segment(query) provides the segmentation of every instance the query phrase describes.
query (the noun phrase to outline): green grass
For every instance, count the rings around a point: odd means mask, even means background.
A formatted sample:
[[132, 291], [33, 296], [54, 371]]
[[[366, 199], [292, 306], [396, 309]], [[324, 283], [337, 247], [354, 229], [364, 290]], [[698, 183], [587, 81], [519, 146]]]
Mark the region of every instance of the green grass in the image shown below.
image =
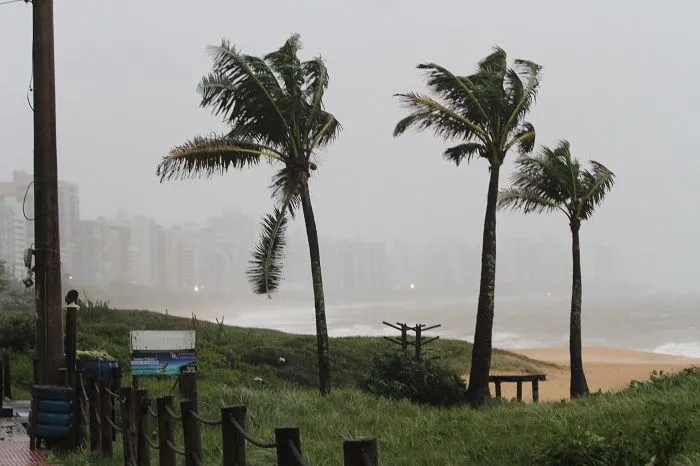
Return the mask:
[[[323, 398], [310, 389], [275, 389], [217, 386], [201, 396], [200, 411], [207, 417], [216, 418], [220, 407], [234, 403], [244, 403], [248, 408], [248, 428], [255, 437], [272, 441], [275, 426], [296, 425], [301, 428], [302, 450], [312, 465], [342, 465], [342, 440], [349, 437], [374, 436], [378, 438], [381, 464], [386, 466], [580, 464], [647, 464], [618, 462], [546, 463], [541, 453], [560, 445], [575, 449], [579, 443], [585, 454], [593, 454], [600, 443], [622, 438], [648, 460], [656, 448], [679, 426], [681, 432], [670, 465], [700, 465], [700, 370], [678, 375], [658, 377], [650, 383], [637, 384], [623, 392], [593, 396], [587, 399], [563, 403], [544, 403], [537, 405], [512, 402], [497, 403], [478, 410], [464, 407], [441, 409], [370, 397], [352, 389], [337, 390], [329, 397]], [[221, 438], [217, 428], [202, 427], [205, 465], [220, 464]], [[120, 456], [105, 461], [96, 455], [73, 455], [63, 459], [66, 465], [120, 465]], [[249, 446], [249, 465], [274, 465], [273, 452]], [[182, 436], [178, 434], [178, 444], [182, 445]]]
[[[266, 386], [316, 387], [318, 383], [318, 371], [315, 336], [297, 335], [270, 330], [233, 327], [146, 311], [100, 309], [80, 310], [78, 326], [78, 350], [103, 350], [118, 359], [122, 367], [129, 367], [129, 330], [174, 330], [197, 329], [198, 362], [200, 385], [205, 387], [219, 384], [257, 386], [253, 379], [260, 376]], [[330, 345], [334, 387], [356, 387], [374, 357], [389, 351], [398, 351], [398, 346], [378, 337], [351, 337], [332, 339]], [[468, 371], [471, 354], [471, 344], [461, 341], [440, 339], [424, 347], [425, 357], [441, 357], [462, 374]], [[494, 351], [493, 368], [498, 370], [536, 371], [543, 363], [502, 351]], [[13, 358], [13, 389], [19, 394], [27, 394], [32, 380], [31, 362], [28, 355], [14, 353]], [[278, 363], [280, 355], [287, 361], [283, 366]]]
[[[680, 375], [657, 377], [649, 383], [637, 384], [622, 392], [598, 395], [574, 402], [531, 404], [500, 402], [475, 410], [465, 407], [437, 408], [372, 397], [355, 389], [373, 357], [399, 348], [380, 338], [343, 338], [331, 340], [335, 389], [330, 397], [320, 397], [316, 389], [317, 371], [314, 337], [266, 330], [229, 327], [142, 311], [81, 310], [78, 339], [80, 350], [105, 350], [125, 364], [128, 360], [128, 331], [136, 329], [198, 329], [200, 412], [207, 418], [217, 418], [221, 407], [241, 402], [248, 407], [247, 427], [258, 439], [272, 440], [275, 426], [295, 425], [301, 428], [302, 450], [312, 465], [342, 465], [342, 440], [363, 435], [378, 438], [381, 465], [473, 465], [585, 464], [598, 465], [645, 464], [653, 454], [664, 454], [662, 447], [670, 445], [673, 463], [658, 461], [654, 464], [700, 465], [700, 371], [694, 370]], [[468, 370], [471, 346], [461, 341], [439, 340], [426, 348], [426, 356], [440, 356], [461, 373]], [[643, 463], [584, 458], [579, 461], [548, 462], [560, 449], [583, 457], [617, 450], [632, 451], [645, 458]], [[537, 371], [547, 365], [502, 351], [494, 352], [493, 368], [500, 370]], [[121, 465], [121, 444], [114, 444], [115, 458], [107, 460], [85, 452], [64, 456], [60, 460], [65, 466], [90, 465]], [[222, 440], [218, 428], [202, 426], [205, 465], [220, 464]], [[12, 360], [16, 391], [28, 388], [31, 373], [28, 355], [14, 354]], [[142, 383], [152, 398], [172, 393], [173, 380], [150, 378]], [[273, 452], [249, 446], [249, 465], [274, 464]], [[176, 432], [177, 444], [182, 447], [182, 433]], [[288, 361], [281, 367], [277, 362], [279, 355]], [[254, 382], [253, 377], [261, 377], [265, 383]]]

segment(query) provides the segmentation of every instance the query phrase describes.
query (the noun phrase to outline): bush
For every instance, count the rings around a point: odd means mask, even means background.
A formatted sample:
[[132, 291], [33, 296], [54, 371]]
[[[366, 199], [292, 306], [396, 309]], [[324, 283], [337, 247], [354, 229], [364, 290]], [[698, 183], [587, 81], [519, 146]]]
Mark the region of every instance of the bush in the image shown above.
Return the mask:
[[653, 421], [640, 436], [625, 435], [621, 432], [610, 435], [602, 435], [578, 428], [570, 432], [545, 449], [534, 462], [538, 464], [550, 466], [613, 466], [644, 465], [669, 466], [673, 457], [681, 452], [684, 441], [690, 427], [686, 422]]
[[466, 386], [460, 375], [438, 359], [426, 359], [418, 361], [401, 354], [387, 354], [376, 359], [367, 377], [360, 384], [360, 389], [377, 396], [398, 399], [406, 399], [415, 403], [439, 406], [450, 406], [466, 403]]
[[36, 324], [36, 317], [34, 313], [30, 312], [8, 311], [4, 311], [0, 313], [0, 347], [10, 349], [19, 352], [27, 351], [35, 346]]

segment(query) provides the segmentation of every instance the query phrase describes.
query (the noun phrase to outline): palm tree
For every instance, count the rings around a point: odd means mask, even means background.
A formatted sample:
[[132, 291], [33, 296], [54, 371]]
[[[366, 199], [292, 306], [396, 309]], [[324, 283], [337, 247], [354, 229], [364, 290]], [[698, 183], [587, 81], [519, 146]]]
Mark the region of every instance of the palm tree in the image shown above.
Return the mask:
[[496, 215], [500, 168], [510, 150], [515, 147], [525, 154], [532, 150], [535, 140], [534, 126], [524, 120], [536, 100], [541, 67], [531, 61], [515, 60], [513, 67], [508, 67], [506, 51], [496, 47], [491, 54], [479, 62], [475, 73], [469, 76], [458, 76], [441, 66], [431, 63], [418, 65], [418, 69], [425, 70], [428, 88], [434, 96], [416, 93], [398, 94], [398, 98], [412, 113], [399, 122], [394, 131], [394, 137], [402, 134], [411, 127], [421, 130], [431, 130], [438, 136], [447, 140], [458, 140], [459, 144], [445, 150], [444, 157], [457, 165], [475, 158], [483, 158], [489, 162], [490, 177], [483, 233], [480, 286], [468, 394], [469, 401], [478, 406], [489, 396], [488, 378], [491, 360], [496, 258]]
[[538, 213], [556, 211], [562, 211], [568, 219], [572, 238], [572, 254], [573, 260], [571, 305], [570, 316], [570, 393], [572, 398], [588, 394], [589, 390], [583, 368], [581, 334], [582, 287], [579, 233], [582, 221], [590, 219], [594, 212], [614, 185], [614, 174], [602, 164], [591, 160], [589, 169], [582, 168], [577, 160], [571, 157], [569, 141], [561, 141], [553, 150], [546, 147], [537, 155], [520, 157], [516, 162], [517, 170], [514, 174], [512, 187], [501, 191], [499, 195], [499, 208], [521, 209], [524, 213]]
[[302, 62], [297, 55], [302, 46], [297, 34], [290, 37], [281, 48], [261, 58], [243, 54], [225, 40], [219, 47], [209, 47], [213, 60], [212, 72], [202, 78], [198, 89], [202, 96], [201, 107], [211, 107], [214, 114], [221, 115], [231, 128], [228, 133], [194, 138], [174, 148], [159, 164], [157, 174], [162, 180], [207, 177], [257, 164], [263, 159], [280, 167], [273, 177], [271, 188], [275, 209], [262, 220], [262, 232], [247, 273], [255, 293], [270, 295], [276, 291], [282, 279], [282, 264], [288, 218], [294, 218], [297, 210], [301, 206], [304, 217], [309, 248], [314, 298], [320, 385], [320, 392], [325, 395], [331, 391], [330, 360], [318, 235], [310, 196], [309, 181], [317, 167], [314, 162], [317, 152], [331, 143], [339, 134], [341, 127], [335, 117], [324, 109], [323, 98], [329, 82], [329, 75], [321, 57]]

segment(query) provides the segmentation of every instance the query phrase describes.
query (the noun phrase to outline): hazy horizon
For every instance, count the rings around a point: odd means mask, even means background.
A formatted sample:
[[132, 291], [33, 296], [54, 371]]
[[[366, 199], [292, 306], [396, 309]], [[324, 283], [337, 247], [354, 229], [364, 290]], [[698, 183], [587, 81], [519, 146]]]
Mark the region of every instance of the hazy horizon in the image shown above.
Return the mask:
[[[457, 168], [440, 157], [447, 143], [426, 134], [391, 137], [393, 126], [405, 113], [392, 94], [426, 88], [416, 65], [430, 60], [465, 75], [497, 44], [505, 49], [510, 59], [527, 58], [542, 64], [544, 75], [540, 95], [530, 117], [536, 127], [538, 147], [569, 139], [574, 157], [602, 161], [617, 174], [617, 182], [608, 198], [581, 232], [584, 273], [595, 264], [593, 248], [598, 245], [614, 251], [616, 273], [628, 283], [661, 293], [695, 293], [700, 272], [700, 251], [694, 244], [700, 233], [698, 214], [686, 212], [700, 203], [700, 189], [693, 186], [700, 168], [690, 129], [697, 119], [695, 108], [700, 95], [692, 92], [700, 61], [695, 51], [700, 35], [694, 24], [700, 5], [682, 0], [666, 3], [598, 0], [581, 4], [542, 2], [524, 9], [514, 2], [474, 5], [444, 1], [432, 2], [429, 8], [412, 0], [339, 4], [310, 0], [271, 6], [263, 3], [236, 4], [219, 0], [203, 2], [172, 0], [101, 2], [55, 0], [55, 15], [59, 178], [80, 184], [82, 217], [113, 216], [120, 209], [152, 217], [165, 224], [204, 220], [231, 205], [257, 220], [273, 206], [268, 191], [270, 170], [265, 166], [208, 180], [160, 183], [153, 172], [162, 155], [185, 139], [224, 128], [218, 119], [200, 107], [195, 85], [211, 67], [205, 48], [227, 38], [246, 53], [260, 55], [278, 48], [291, 33], [299, 32], [304, 43], [303, 57], [324, 56], [331, 76], [326, 104], [345, 127], [337, 142], [324, 151], [312, 187], [319, 232], [326, 237], [418, 244], [440, 242], [480, 246], [488, 178], [487, 163], [481, 160]], [[20, 3], [0, 5], [0, 120], [0, 180], [11, 179], [12, 171], [32, 169], [32, 115], [26, 100], [31, 68], [31, 6]], [[560, 214], [525, 216], [504, 211], [498, 215], [499, 261], [496, 290], [517, 256], [519, 238], [553, 242], [552, 254], [566, 263], [569, 234], [567, 222]], [[509, 154], [501, 184], [507, 186], [515, 154]], [[265, 18], [265, 34], [260, 34], [260, 22], [243, 18]], [[295, 221], [291, 231], [303, 233], [303, 222]], [[484, 18], [500, 18], [497, 30]]]

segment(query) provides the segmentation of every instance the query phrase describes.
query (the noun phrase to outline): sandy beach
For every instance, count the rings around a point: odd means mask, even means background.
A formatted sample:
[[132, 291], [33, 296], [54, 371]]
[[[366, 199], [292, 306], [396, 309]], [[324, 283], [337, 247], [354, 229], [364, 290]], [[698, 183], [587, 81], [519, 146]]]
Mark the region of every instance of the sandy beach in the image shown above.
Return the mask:
[[[601, 390], [606, 391], [616, 390], [624, 388], [633, 380], [647, 380], [653, 370], [668, 372], [677, 372], [687, 367], [700, 366], [700, 358], [692, 358], [639, 351], [620, 349], [587, 347], [583, 352], [584, 366], [589, 387], [593, 391]], [[510, 349], [509, 351], [531, 358], [560, 365], [562, 369], [550, 368], [545, 368], [541, 371], [547, 375], [547, 381], [540, 383], [540, 400], [545, 401], [555, 401], [569, 398], [568, 348], [537, 348], [535, 349]], [[515, 384], [503, 384], [503, 397], [515, 397]], [[529, 383], [523, 386], [523, 396], [526, 401], [531, 401], [531, 388]]]

